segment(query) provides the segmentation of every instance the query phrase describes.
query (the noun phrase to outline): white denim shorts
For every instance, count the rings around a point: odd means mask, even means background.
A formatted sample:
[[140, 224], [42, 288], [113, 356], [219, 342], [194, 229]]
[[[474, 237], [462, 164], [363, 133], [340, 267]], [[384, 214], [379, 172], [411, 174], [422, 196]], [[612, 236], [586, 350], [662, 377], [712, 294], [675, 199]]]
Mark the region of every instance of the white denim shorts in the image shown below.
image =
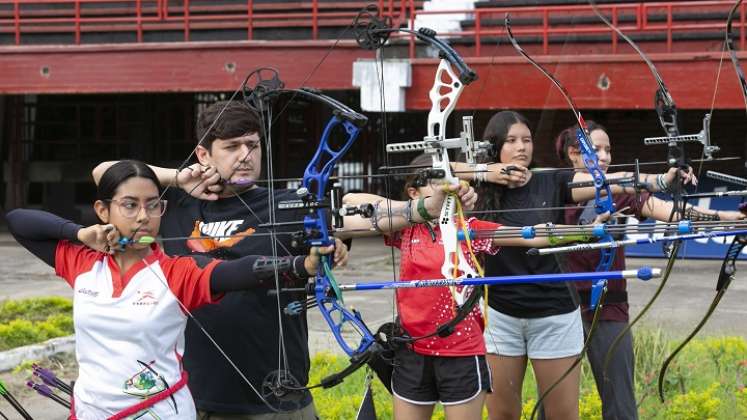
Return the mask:
[[583, 347], [584, 336], [580, 308], [568, 313], [538, 318], [518, 318], [507, 315], [488, 307], [488, 323], [484, 336], [488, 353], [504, 356], [527, 356], [531, 359], [556, 359], [579, 355]]

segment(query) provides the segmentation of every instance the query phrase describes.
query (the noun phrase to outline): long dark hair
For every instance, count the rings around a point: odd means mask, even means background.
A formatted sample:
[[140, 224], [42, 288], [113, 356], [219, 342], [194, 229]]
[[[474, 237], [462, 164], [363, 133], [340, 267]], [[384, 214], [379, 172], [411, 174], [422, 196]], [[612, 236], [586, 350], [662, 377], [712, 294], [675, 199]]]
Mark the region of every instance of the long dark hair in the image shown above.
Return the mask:
[[[492, 145], [491, 152], [486, 156], [478, 159], [479, 163], [488, 163], [499, 162], [501, 150], [506, 140], [509, 131], [512, 125], [519, 123], [523, 124], [529, 127], [529, 120], [524, 116], [517, 112], [508, 110], [498, 112], [491, 117], [484, 131], [482, 139], [489, 141]], [[500, 198], [504, 187], [496, 184], [485, 182], [476, 185], [476, 190], [478, 194], [478, 200], [475, 207], [475, 211], [483, 211], [496, 210], [500, 209]], [[497, 221], [497, 214], [493, 213], [486, 213], [479, 216], [481, 219]]]
[[[578, 148], [577, 143], [576, 133], [579, 128], [578, 124], [567, 128], [559, 133], [555, 141], [555, 151], [560, 167], [572, 167], [573, 165], [568, 156], [568, 148], [572, 146]], [[604, 131], [606, 134], [607, 130], [602, 125], [592, 120], [586, 120], [589, 136], [593, 131], [598, 130]]]
[[150, 167], [141, 161], [131, 160], [124, 160], [116, 163], [107, 169], [102, 176], [97, 187], [97, 199], [103, 201], [112, 199], [115, 194], [119, 186], [130, 178], [139, 177], [151, 180], [158, 189], [159, 195], [163, 192], [155, 172]]

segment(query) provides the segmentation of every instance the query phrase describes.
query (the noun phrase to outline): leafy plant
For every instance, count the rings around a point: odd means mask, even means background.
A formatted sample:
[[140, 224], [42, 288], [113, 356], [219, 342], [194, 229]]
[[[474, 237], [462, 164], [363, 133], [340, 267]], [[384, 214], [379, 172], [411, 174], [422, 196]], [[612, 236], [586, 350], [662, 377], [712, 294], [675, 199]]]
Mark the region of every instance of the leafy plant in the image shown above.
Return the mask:
[[665, 419], [670, 420], [714, 420], [718, 418], [719, 413], [719, 409], [722, 403], [721, 399], [715, 395], [719, 388], [719, 383], [713, 383], [709, 388], [702, 392], [692, 391], [685, 394], [678, 395], [673, 399], [666, 412]]
[[57, 297], [44, 297], [20, 300], [10, 300], [0, 303], [0, 351], [30, 344], [38, 343], [53, 338], [69, 335], [74, 332], [72, 316], [72, 302], [68, 299]]

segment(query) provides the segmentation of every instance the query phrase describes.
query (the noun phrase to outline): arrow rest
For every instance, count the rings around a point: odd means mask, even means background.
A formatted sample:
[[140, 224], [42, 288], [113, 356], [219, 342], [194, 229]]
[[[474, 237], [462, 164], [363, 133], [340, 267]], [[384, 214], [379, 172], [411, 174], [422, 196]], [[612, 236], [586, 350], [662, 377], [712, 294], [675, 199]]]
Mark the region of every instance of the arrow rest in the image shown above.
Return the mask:
[[344, 227], [344, 214], [342, 214], [342, 187], [340, 183], [334, 183], [330, 193], [330, 210], [332, 221], [331, 225], [333, 229], [340, 229]]

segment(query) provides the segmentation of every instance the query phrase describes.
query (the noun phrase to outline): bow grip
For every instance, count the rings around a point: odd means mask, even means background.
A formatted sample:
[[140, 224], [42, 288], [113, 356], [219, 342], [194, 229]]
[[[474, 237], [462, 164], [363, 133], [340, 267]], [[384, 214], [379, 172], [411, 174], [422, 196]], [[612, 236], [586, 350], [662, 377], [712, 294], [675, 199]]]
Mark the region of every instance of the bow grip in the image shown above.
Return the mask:
[[326, 224], [327, 219], [325, 209], [317, 209], [316, 213], [312, 216], [308, 215], [304, 217], [304, 230], [305, 238], [304, 238], [309, 246], [325, 247], [334, 244], [334, 240], [330, 236]]

